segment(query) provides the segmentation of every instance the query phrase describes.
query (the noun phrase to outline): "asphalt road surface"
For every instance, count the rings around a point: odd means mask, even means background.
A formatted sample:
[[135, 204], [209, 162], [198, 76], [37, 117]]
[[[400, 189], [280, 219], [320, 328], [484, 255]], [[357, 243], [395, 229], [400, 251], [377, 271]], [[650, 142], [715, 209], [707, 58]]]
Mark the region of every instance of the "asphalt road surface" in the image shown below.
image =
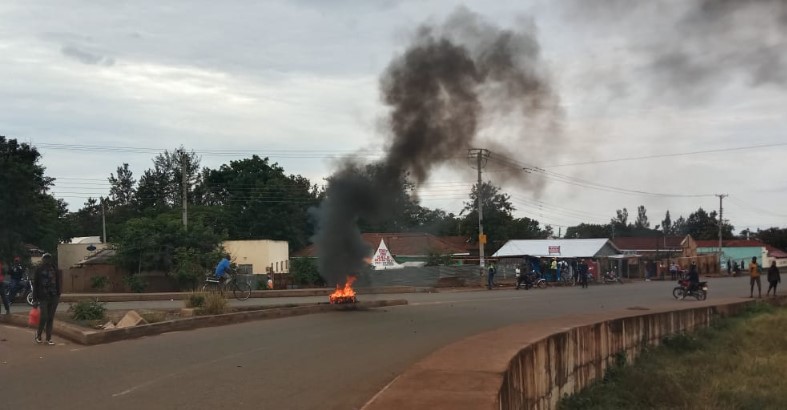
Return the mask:
[[[511, 324], [581, 312], [590, 312], [631, 307], [655, 307], [673, 304], [699, 305], [723, 297], [748, 297], [748, 278], [710, 279], [709, 301], [675, 301], [671, 295], [674, 282], [640, 282], [628, 284], [523, 291], [510, 290], [398, 295], [367, 295], [364, 300], [406, 297], [411, 305], [358, 312], [339, 312], [261, 321], [183, 332], [87, 347], [56, 339], [57, 346], [34, 345], [32, 330], [0, 325], [0, 401], [3, 409], [242, 409], [358, 409], [407, 367], [442, 346], [466, 336]], [[157, 301], [138, 304], [153, 307]], [[290, 297], [279, 303], [295, 303]]]

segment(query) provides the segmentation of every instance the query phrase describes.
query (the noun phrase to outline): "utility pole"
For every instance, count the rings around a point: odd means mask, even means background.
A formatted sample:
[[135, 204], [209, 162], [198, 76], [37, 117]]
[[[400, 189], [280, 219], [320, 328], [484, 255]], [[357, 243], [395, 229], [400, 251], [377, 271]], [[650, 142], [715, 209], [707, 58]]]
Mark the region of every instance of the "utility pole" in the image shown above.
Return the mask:
[[102, 223], [102, 228], [103, 234], [102, 239], [102, 243], [107, 243], [106, 225], [105, 214], [105, 210], [104, 199], [105, 198], [101, 197], [101, 203]]
[[723, 223], [724, 225], [723, 214], [723, 198], [730, 196], [726, 194], [718, 194], [715, 196], [719, 197], [719, 219], [718, 223], [719, 227], [718, 233], [719, 245], [719, 254], [720, 259], [719, 263], [721, 263], [722, 249], [723, 245], [722, 241]]
[[187, 174], [187, 156], [184, 151], [181, 155], [182, 189], [182, 220], [185, 231], [187, 228], [188, 223], [187, 212], [187, 193], [188, 189], [187, 182], [188, 181]]
[[473, 165], [477, 170], [477, 197], [479, 236], [478, 235], [479, 251], [479, 265], [482, 270], [485, 266], [484, 246], [487, 240], [487, 238], [483, 230], [483, 215], [482, 180], [482, 169], [486, 164], [490, 154], [490, 151], [486, 149], [468, 149], [468, 160], [475, 160], [475, 164]]

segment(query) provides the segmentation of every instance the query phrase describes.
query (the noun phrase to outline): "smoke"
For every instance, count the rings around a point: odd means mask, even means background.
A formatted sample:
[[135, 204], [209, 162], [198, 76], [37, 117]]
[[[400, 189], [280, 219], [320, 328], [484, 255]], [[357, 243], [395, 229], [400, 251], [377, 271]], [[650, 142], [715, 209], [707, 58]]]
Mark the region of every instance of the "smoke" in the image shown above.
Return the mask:
[[749, 87], [787, 87], [787, 0], [695, 0], [683, 1], [657, 0], [646, 2], [627, 2], [619, 0], [576, 0], [571, 3], [573, 20], [597, 25], [602, 24], [615, 30], [627, 25], [632, 32], [629, 42], [632, 51], [641, 57], [647, 74], [637, 78], [638, 82], [649, 81], [655, 93], [677, 96], [688, 101], [703, 101], [733, 81], [741, 81]]
[[[545, 142], [559, 138], [562, 114], [540, 54], [540, 48], [535, 36], [535, 25], [528, 21], [522, 23], [519, 31], [501, 29], [486, 22], [478, 15], [462, 8], [453, 13], [441, 26], [425, 25], [418, 30], [411, 45], [391, 62], [380, 81], [382, 101], [391, 109], [386, 124], [389, 131], [385, 158], [375, 165], [373, 173], [363, 172], [365, 165], [349, 161], [330, 178], [324, 201], [314, 213], [317, 219], [317, 231], [314, 238], [318, 251], [320, 273], [330, 284], [341, 283], [344, 277], [362, 270], [372, 250], [361, 239], [357, 223], [360, 218], [378, 220], [390, 215], [393, 194], [398, 192], [404, 174], [417, 184], [425, 182], [434, 168], [464, 157], [470, 147], [502, 147], [495, 137], [496, 123], [502, 120], [517, 123], [519, 128], [502, 136], [506, 141], [505, 151], [542, 146], [547, 151], [558, 144]], [[509, 177], [522, 177], [522, 172], [512, 172]]]

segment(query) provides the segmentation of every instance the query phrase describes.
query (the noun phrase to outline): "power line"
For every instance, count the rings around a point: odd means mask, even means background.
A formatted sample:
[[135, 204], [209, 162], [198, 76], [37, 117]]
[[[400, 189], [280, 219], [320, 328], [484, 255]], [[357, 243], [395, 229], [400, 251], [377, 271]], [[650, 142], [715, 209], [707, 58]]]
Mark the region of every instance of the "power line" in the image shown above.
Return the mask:
[[693, 151], [680, 153], [662, 154], [657, 154], [645, 156], [620, 158], [599, 160], [587, 161], [552, 165], [541, 167], [544, 168], [553, 168], [571, 166], [584, 165], [619, 162], [641, 160], [664, 158], [695, 155], [711, 153], [729, 152], [765, 148], [770, 148], [774, 147], [787, 146], [787, 143], [774, 143], [770, 144], [765, 144], [727, 148]]

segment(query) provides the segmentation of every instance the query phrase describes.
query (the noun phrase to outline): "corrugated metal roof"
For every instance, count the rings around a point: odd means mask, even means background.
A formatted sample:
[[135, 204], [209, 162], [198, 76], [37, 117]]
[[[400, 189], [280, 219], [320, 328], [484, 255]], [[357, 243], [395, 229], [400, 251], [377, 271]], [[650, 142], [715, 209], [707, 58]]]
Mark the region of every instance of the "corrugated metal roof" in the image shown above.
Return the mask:
[[[614, 247], [614, 245], [606, 238], [598, 239], [556, 239], [534, 240], [510, 240], [492, 256], [497, 258], [516, 257], [527, 255], [541, 257], [587, 258], [595, 256], [607, 243]], [[550, 247], [559, 247], [559, 253], [550, 253]]]

